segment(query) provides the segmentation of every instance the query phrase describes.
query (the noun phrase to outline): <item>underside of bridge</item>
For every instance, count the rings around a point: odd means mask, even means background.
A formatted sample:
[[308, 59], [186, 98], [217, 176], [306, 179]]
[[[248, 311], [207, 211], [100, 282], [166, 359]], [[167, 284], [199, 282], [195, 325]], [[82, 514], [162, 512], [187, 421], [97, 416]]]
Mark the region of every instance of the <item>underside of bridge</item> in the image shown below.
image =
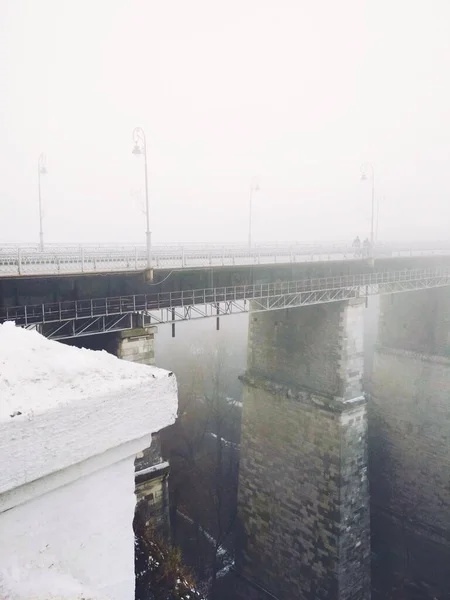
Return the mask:
[[373, 568], [373, 596], [375, 600], [392, 596], [387, 595], [392, 589], [415, 588], [421, 590], [420, 598], [448, 598], [450, 587], [450, 388], [450, 288], [442, 288], [381, 297], [378, 344], [375, 351], [369, 408], [369, 437]]
[[367, 465], [367, 433], [366, 404], [361, 387], [363, 368], [363, 304], [360, 300], [270, 312], [250, 314], [248, 369], [243, 379], [245, 386], [244, 395], [238, 508], [241, 527], [241, 536], [236, 564], [238, 575], [253, 584], [255, 598], [277, 598], [281, 600], [362, 600], [370, 598], [369, 499]]
[[73, 275], [21, 277], [0, 277], [0, 307], [20, 306], [47, 303], [140, 294], [164, 293], [226, 286], [249, 285], [258, 282], [292, 281], [313, 278], [360, 274], [376, 271], [380, 272], [397, 271], [405, 269], [432, 268], [438, 266], [449, 266], [450, 256], [377, 259], [373, 268], [364, 260], [315, 262], [245, 266], [165, 269], [155, 270], [153, 282], [148, 281], [144, 272], [130, 273], [110, 273], [90, 275]]

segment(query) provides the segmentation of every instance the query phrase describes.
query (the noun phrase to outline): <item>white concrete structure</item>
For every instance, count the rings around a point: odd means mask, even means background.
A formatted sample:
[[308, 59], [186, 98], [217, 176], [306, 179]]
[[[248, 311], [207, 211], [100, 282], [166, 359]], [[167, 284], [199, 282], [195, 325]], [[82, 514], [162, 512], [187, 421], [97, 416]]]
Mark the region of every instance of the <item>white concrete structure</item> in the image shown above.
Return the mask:
[[26, 331], [8, 323], [0, 326], [0, 599], [5, 600], [95, 599], [130, 600], [134, 599], [134, 541], [132, 527], [135, 503], [134, 488], [134, 455], [151, 444], [151, 433], [174, 422], [177, 409], [177, 394], [175, 377], [163, 370], [122, 361], [106, 353], [82, 350], [47, 340], [35, 332]]

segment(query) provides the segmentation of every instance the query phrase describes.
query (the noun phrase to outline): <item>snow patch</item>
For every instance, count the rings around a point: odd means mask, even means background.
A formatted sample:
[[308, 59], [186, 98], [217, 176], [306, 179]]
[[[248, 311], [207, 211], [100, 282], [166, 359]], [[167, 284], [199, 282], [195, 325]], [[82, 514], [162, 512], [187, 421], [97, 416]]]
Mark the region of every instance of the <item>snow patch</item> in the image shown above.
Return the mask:
[[49, 340], [35, 331], [29, 331], [16, 326], [11, 321], [0, 325], [0, 421], [22, 418], [31, 413], [39, 413], [54, 407], [64, 405], [83, 397], [118, 392], [137, 385], [144, 385], [154, 380], [168, 377], [167, 371], [153, 367], [124, 361], [104, 351], [95, 351], [77, 348]]
[[163, 461], [159, 463], [143, 469], [137, 470], [135, 473], [136, 476], [146, 475], [161, 471], [169, 467], [169, 462], [165, 461]]
[[91, 591], [69, 576], [64, 574], [53, 571], [25, 570], [16, 567], [0, 572], [0, 597], [5, 600], [108, 600], [106, 596], [102, 595], [97, 591]]

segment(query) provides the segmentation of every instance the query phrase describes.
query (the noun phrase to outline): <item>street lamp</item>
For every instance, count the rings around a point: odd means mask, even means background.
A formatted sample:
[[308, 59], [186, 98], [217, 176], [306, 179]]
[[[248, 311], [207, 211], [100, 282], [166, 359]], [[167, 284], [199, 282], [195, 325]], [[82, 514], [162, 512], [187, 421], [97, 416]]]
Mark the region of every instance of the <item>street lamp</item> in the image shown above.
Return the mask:
[[250, 190], [249, 211], [249, 218], [248, 241], [248, 245], [251, 249], [252, 241], [252, 208], [253, 196], [253, 192], [256, 192], [260, 190], [257, 177], [253, 177], [251, 184]]
[[374, 166], [370, 163], [364, 163], [361, 167], [361, 181], [367, 181], [368, 177], [367, 172], [370, 171], [370, 178], [372, 186], [371, 203], [371, 223], [370, 246], [370, 254], [372, 259], [374, 255], [374, 200], [375, 196], [374, 179]]
[[43, 153], [41, 153], [38, 160], [38, 187], [39, 209], [39, 220], [40, 224], [39, 237], [40, 251], [44, 251], [44, 244], [43, 221], [42, 199], [41, 197], [41, 175], [47, 174], [46, 159], [46, 155]]
[[151, 269], [152, 263], [151, 240], [150, 224], [149, 207], [148, 186], [147, 158], [146, 145], [146, 139], [145, 134], [142, 128], [136, 127], [133, 131], [133, 140], [134, 144], [132, 154], [136, 156], [144, 156], [145, 189], [146, 211], [146, 237], [147, 259], [147, 265], [148, 269]]

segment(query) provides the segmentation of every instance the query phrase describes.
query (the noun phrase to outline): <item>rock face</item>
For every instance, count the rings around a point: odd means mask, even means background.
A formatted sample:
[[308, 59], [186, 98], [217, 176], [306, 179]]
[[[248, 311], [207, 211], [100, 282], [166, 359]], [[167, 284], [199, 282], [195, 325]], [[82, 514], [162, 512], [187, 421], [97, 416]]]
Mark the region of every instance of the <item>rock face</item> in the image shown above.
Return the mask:
[[252, 314], [250, 320], [248, 371], [243, 378], [244, 390], [238, 509], [241, 529], [241, 537], [236, 565], [239, 576], [253, 583], [255, 599], [275, 597], [281, 600], [362, 600], [370, 598], [369, 495], [367, 469], [367, 426], [366, 401], [362, 394], [363, 346], [362, 303], [342, 303]]
[[0, 326], [0, 529], [0, 597], [23, 599], [74, 598], [128, 600], [134, 596], [134, 538], [132, 528], [135, 504], [134, 485], [134, 461], [136, 454], [150, 445], [152, 433], [173, 422], [177, 408], [176, 379], [166, 371], [123, 361], [105, 353], [82, 350], [47, 340], [35, 332], [28, 332], [7, 324]]

